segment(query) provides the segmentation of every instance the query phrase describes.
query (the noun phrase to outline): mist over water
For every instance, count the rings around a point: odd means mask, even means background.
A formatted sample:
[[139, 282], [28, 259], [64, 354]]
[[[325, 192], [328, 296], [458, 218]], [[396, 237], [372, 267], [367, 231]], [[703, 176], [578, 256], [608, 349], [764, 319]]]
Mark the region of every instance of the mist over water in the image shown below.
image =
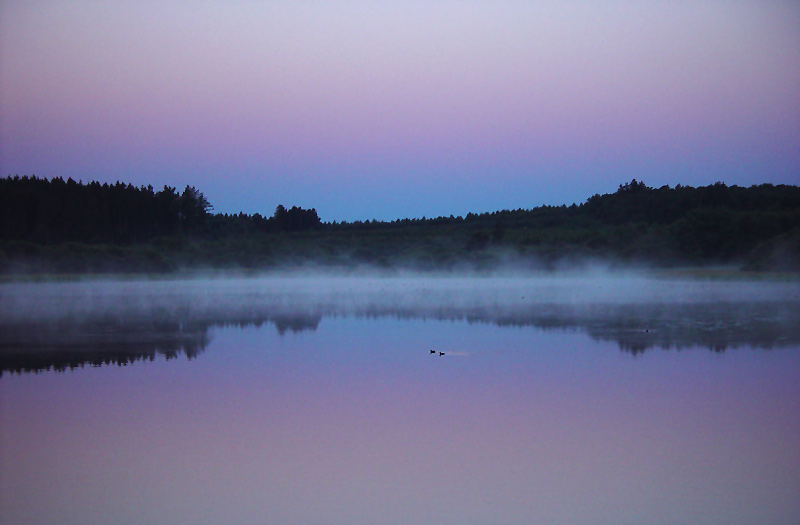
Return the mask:
[[95, 280], [74, 282], [0, 284], [0, 322], [5, 326], [56, 323], [65, 326], [96, 322], [130, 323], [175, 321], [186, 323], [253, 323], [282, 317], [385, 316], [479, 321], [500, 324], [537, 324], [549, 318], [556, 327], [560, 319], [565, 323], [634, 319], [645, 330], [667, 329], [677, 316], [685, 317], [688, 325], [718, 313], [735, 318], [735, 324], [770, 321], [779, 326], [795, 322], [800, 301], [800, 283], [764, 281], [712, 281], [659, 279], [642, 275], [602, 274], [588, 275], [565, 274], [523, 278], [501, 277], [347, 277], [311, 276], [120, 281]]
[[680, 305], [722, 303], [760, 303], [800, 301], [800, 283], [765, 281], [716, 281], [661, 279], [638, 275], [627, 276], [620, 274], [599, 275], [554, 274], [540, 277], [352, 277], [306, 276], [124, 281], [97, 280], [47, 283], [9, 283], [0, 285], [0, 319], [11, 322], [68, 318], [75, 319], [94, 315], [137, 316], [158, 313], [178, 314], [191, 317], [240, 315], [268, 308], [302, 312], [323, 310], [338, 315], [362, 314], [373, 310], [389, 312], [394, 309], [426, 316], [433, 312], [458, 312], [488, 306], [504, 312], [515, 312], [530, 306], [551, 305], [580, 308], [596, 305], [651, 304]]
[[340, 276], [308, 275], [157, 280], [3, 283], [0, 290], [0, 522], [123, 522], [484, 523], [796, 523], [800, 513], [796, 501], [800, 472], [796, 440], [800, 430], [800, 285], [796, 282], [661, 279], [641, 273], [596, 272], [520, 277]]
[[744, 346], [767, 348], [791, 346], [800, 343], [800, 287], [797, 283], [660, 279], [641, 274], [553, 274], [530, 277], [352, 277], [313, 275], [167, 280], [54, 282], [5, 284], [0, 287], [0, 372], [72, 368], [87, 363], [125, 363], [158, 355], [195, 357], [205, 350], [214, 327], [272, 324], [280, 334], [316, 329], [322, 320], [352, 317], [437, 320], [536, 328], [542, 330], [580, 331], [597, 340], [615, 341], [621, 350], [637, 353], [653, 348], [703, 347], [717, 351]]

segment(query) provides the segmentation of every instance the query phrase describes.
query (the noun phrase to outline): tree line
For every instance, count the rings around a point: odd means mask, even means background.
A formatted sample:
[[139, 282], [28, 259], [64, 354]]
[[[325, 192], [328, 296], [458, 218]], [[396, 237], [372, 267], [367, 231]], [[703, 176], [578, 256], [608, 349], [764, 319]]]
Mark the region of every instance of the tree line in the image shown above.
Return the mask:
[[[181, 235], [201, 237], [208, 234], [208, 218], [213, 207], [199, 189], [187, 185], [180, 194], [174, 187], [166, 186], [156, 193], [151, 185], [138, 187], [120, 182], [114, 184], [91, 182], [87, 184], [57, 177], [49, 180], [41, 178], [16, 176], [0, 179], [0, 241], [27, 241], [42, 244], [69, 242], [124, 244], [148, 242], [157, 237]], [[265, 218], [257, 214], [248, 218], [260, 232], [299, 231], [316, 227], [320, 222], [315, 210], [289, 209], [279, 205], [273, 217]]]
[[263, 269], [331, 266], [347, 270], [367, 265], [385, 269], [401, 267], [418, 270], [492, 270], [510, 262], [522, 268], [545, 269], [588, 260], [601, 260], [622, 264], [640, 263], [659, 266], [737, 264], [748, 269], [800, 269], [800, 187], [788, 185], [729, 186], [721, 182], [701, 187], [682, 186], [653, 188], [636, 179], [620, 185], [615, 193], [591, 196], [584, 203], [432, 218], [410, 218], [388, 221], [322, 222], [315, 209], [278, 206], [271, 215], [210, 213], [213, 208], [201, 191], [190, 185], [181, 192], [167, 185], [160, 191], [118, 182], [114, 184], [84, 183], [59, 178], [9, 177], [0, 180], [0, 272], [160, 272], [197, 268]]

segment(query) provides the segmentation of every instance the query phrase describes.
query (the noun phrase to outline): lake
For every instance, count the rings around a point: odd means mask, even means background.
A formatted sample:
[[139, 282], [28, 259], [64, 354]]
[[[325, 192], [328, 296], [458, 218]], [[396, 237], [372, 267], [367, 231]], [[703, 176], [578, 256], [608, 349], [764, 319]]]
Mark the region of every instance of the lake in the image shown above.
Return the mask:
[[0, 523], [471, 523], [800, 524], [800, 282], [681, 281], [634, 276], [570, 275], [521, 278], [313, 277], [228, 278], [166, 281], [98, 281], [0, 285]]

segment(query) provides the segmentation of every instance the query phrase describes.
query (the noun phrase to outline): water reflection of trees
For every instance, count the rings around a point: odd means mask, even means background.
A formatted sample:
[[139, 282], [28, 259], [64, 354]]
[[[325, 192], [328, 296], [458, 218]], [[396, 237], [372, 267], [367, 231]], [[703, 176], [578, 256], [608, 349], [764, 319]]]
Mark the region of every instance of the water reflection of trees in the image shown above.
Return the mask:
[[192, 360], [204, 351], [209, 341], [208, 325], [201, 323], [187, 323], [176, 320], [154, 319], [149, 320], [135, 319], [123, 322], [106, 318], [80, 320], [61, 320], [54, 322], [29, 322], [11, 325], [3, 324], [0, 336], [0, 376], [4, 372], [16, 373], [31, 372], [35, 373], [51, 370], [61, 372], [87, 366], [128, 365], [138, 361], [152, 361], [161, 356], [168, 360], [183, 356]]
[[215, 326], [259, 327], [265, 324], [273, 324], [281, 335], [316, 329], [322, 318], [322, 314], [280, 313], [275, 315], [258, 313], [234, 314], [221, 318], [198, 318], [186, 310], [178, 314], [156, 310], [147, 315], [140, 314], [129, 318], [110, 315], [77, 319], [68, 317], [38, 322], [0, 323], [0, 378], [3, 373], [36, 373], [44, 371], [62, 372], [88, 366], [101, 366], [110, 365], [125, 366], [138, 361], [153, 361], [160, 356], [167, 360], [175, 359], [183, 356], [191, 360], [203, 353], [211, 340], [210, 329]]
[[168, 310], [163, 307], [89, 315], [85, 312], [79, 316], [61, 315], [38, 321], [0, 322], [0, 372], [20, 373], [50, 370], [61, 371], [87, 366], [125, 365], [162, 356], [166, 359], [197, 357], [207, 348], [212, 327], [260, 327], [272, 324], [280, 335], [316, 330], [322, 319], [328, 317], [391, 318], [403, 320], [441, 320], [491, 324], [503, 327], [531, 327], [541, 330], [580, 331], [599, 341], [616, 342], [622, 351], [638, 354], [653, 348], [674, 349], [701, 347], [717, 352], [743, 346], [767, 349], [800, 345], [800, 310], [795, 303], [780, 302], [746, 303], [591, 304], [587, 305], [552, 304], [518, 304], [408, 305], [373, 302], [358, 305], [329, 301], [299, 305], [295, 303], [225, 304], [199, 308], [184, 303]]
[[236, 319], [229, 319], [213, 321], [208, 322], [209, 326], [232, 327], [244, 328], [251, 327], [259, 328], [265, 325], [271, 324], [275, 326], [279, 334], [282, 336], [288, 332], [297, 333], [308, 330], [312, 331], [316, 330], [323, 317], [321, 313], [300, 313], [294, 312], [290, 313], [273, 315], [250, 315]]
[[800, 310], [796, 303], [779, 302], [664, 304], [600, 304], [579, 306], [545, 305], [505, 315], [497, 313], [492, 321], [501, 326], [533, 326], [543, 330], [576, 330], [584, 332], [596, 340], [616, 342], [621, 350], [635, 354], [654, 348], [667, 349], [705, 348], [717, 352], [739, 347], [769, 349], [800, 345]]

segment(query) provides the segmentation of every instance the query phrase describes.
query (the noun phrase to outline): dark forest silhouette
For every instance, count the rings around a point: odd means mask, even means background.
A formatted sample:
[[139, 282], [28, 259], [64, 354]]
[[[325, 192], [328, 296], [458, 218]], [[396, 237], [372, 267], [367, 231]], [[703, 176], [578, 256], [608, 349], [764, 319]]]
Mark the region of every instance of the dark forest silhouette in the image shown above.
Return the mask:
[[637, 180], [619, 186], [615, 193], [593, 196], [580, 205], [549, 206], [458, 216], [380, 221], [322, 222], [314, 209], [278, 206], [272, 215], [211, 213], [212, 207], [201, 191], [189, 185], [181, 192], [167, 185], [160, 191], [119, 182], [115, 184], [83, 183], [59, 178], [9, 177], [0, 180], [0, 273], [170, 272], [185, 269], [279, 269], [327, 266], [346, 270], [366, 266], [423, 270], [493, 270], [511, 262], [521, 269], [549, 269], [591, 260], [622, 264], [638, 263], [666, 267], [680, 265], [735, 265], [750, 270], [800, 270], [800, 190], [798, 186], [763, 184], [745, 188], [718, 183], [702, 187], [683, 186], [652, 188]]

